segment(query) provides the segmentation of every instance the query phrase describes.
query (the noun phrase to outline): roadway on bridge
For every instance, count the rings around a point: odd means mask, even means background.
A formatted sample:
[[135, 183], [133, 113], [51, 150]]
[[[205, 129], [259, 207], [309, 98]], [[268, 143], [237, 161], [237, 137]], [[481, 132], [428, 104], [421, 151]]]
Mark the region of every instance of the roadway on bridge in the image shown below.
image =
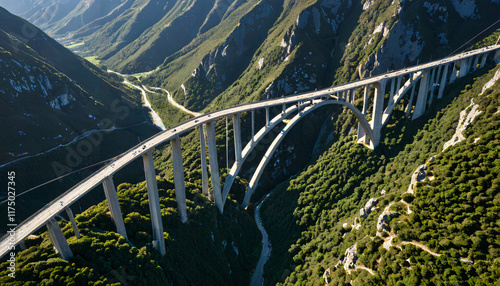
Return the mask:
[[[110, 176], [143, 154], [148, 150], [179, 136], [196, 127], [212, 120], [232, 115], [257, 109], [267, 108], [284, 104], [292, 104], [303, 101], [307, 101], [321, 98], [338, 92], [360, 87], [386, 79], [411, 73], [464, 59], [487, 51], [492, 51], [500, 48], [500, 45], [496, 45], [460, 54], [444, 59], [431, 62], [414, 67], [404, 69], [376, 76], [321, 90], [283, 98], [266, 100], [232, 107], [201, 115], [178, 125], [168, 130], [163, 131], [145, 141], [119, 156], [117, 160], [111, 163], [84, 180], [55, 200], [48, 204], [18, 226], [16, 232], [15, 244], [17, 244], [31, 234], [43, 226], [52, 217], [63, 211], [65, 207], [71, 205], [88, 192], [100, 184], [106, 177]], [[4, 256], [9, 250], [8, 233], [2, 237], [0, 244], [0, 257]]]

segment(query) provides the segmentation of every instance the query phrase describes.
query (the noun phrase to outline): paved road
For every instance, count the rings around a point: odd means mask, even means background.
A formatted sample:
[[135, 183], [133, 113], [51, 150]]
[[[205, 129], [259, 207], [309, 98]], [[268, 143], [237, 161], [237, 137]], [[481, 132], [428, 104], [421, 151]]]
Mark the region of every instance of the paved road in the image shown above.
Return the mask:
[[[166, 89], [155, 87], [148, 87], [155, 90], [160, 90], [164, 91], [167, 95], [167, 98], [170, 103], [179, 109], [180, 109], [183, 111], [196, 117], [202, 115], [202, 113], [195, 112], [188, 109], [182, 105], [176, 102], [171, 95]], [[148, 88], [144, 86], [143, 87], [144, 89], [149, 92], [154, 93], [153, 91], [148, 90]]]
[[[80, 198], [99, 184], [107, 177], [112, 175], [119, 170], [127, 165], [148, 150], [179, 136], [200, 125], [215, 119], [253, 110], [286, 104], [295, 104], [298, 102], [319, 99], [337, 92], [351, 89], [377, 82], [384, 79], [406, 74], [452, 62], [488, 51], [499, 49], [500, 45], [496, 45], [465, 53], [441, 60], [435, 61], [418, 66], [400, 70], [365, 79], [359, 80], [342, 85], [307, 93], [276, 99], [265, 100], [232, 107], [205, 114], [189, 120], [174, 127], [168, 130], [163, 131], [150, 138], [119, 156], [117, 160], [104, 167], [72, 188], [37, 212], [18, 226], [14, 243], [16, 244], [43, 226], [52, 217], [63, 211], [65, 207], [74, 203]], [[9, 250], [8, 234], [2, 237], [0, 244], [0, 257], [4, 256]]]
[[140, 90], [143, 96], [144, 104], [146, 107], [150, 109], [154, 124], [160, 128], [162, 130], [166, 130], [166, 128], [161, 118], [152, 107], [147, 97], [146, 92], [143, 88], [140, 87], [129, 82], [125, 79], [123, 83], [132, 87]]

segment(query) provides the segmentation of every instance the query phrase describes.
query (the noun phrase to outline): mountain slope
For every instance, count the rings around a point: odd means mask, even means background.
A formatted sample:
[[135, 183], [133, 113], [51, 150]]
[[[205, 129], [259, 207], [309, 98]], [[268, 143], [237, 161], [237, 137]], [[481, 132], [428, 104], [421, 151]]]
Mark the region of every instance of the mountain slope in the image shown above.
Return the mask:
[[[2, 104], [1, 110], [2, 118], [1, 124], [5, 126], [10, 122], [16, 122], [16, 128], [5, 128], [1, 135], [3, 141], [1, 158], [4, 163], [13, 157], [7, 154], [16, 155], [37, 153], [63, 143], [71, 141], [84, 130], [125, 126], [144, 121], [139, 98], [136, 94], [124, 88], [120, 83], [80, 57], [76, 56], [32, 25], [0, 8], [0, 27], [1, 74], [0, 89]], [[123, 114], [118, 107], [125, 104], [130, 109], [128, 118], [119, 119]], [[100, 121], [106, 118], [106, 122]]]
[[[328, 285], [343, 285], [349, 280], [354, 285], [414, 285], [445, 283], [449, 281], [455, 285], [470, 283], [498, 283], [500, 276], [497, 254], [499, 247], [497, 239], [499, 229], [492, 219], [498, 215], [497, 197], [498, 193], [496, 178], [499, 161], [497, 157], [498, 117], [498, 84], [494, 84], [500, 74], [498, 65], [490, 64], [486, 68], [465, 78], [445, 90], [446, 97], [431, 108], [424, 117], [416, 121], [405, 119], [403, 112], [399, 110], [383, 132], [384, 143], [376, 150], [371, 151], [355, 143], [351, 135], [335, 143], [322, 155], [294, 178], [287, 181], [276, 188], [261, 209], [265, 226], [273, 243], [273, 252], [265, 270], [268, 286], [280, 281], [286, 285], [298, 283], [314, 285], [328, 281]], [[481, 111], [464, 133], [465, 140], [443, 152], [444, 143], [452, 138], [462, 113], [473, 113], [476, 108]], [[420, 165], [427, 162], [428, 167], [422, 178]], [[338, 118], [343, 122], [347, 121], [346, 114]], [[483, 88], [487, 82], [494, 83], [489, 85], [490, 89]], [[471, 98], [477, 107], [471, 104]], [[413, 194], [406, 193], [411, 189]]]

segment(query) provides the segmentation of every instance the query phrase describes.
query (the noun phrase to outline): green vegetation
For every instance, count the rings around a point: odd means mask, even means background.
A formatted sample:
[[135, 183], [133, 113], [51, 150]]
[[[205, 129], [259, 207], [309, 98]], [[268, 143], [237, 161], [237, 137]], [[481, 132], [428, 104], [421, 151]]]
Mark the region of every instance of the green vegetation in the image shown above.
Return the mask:
[[65, 45], [65, 48], [70, 49], [82, 46], [86, 43], [82, 42], [78, 42], [76, 43], [72, 42], [70, 43], [68, 44], [70, 45]]
[[224, 215], [220, 215], [217, 208], [202, 195], [198, 186], [188, 183], [186, 189], [189, 222], [181, 224], [177, 214], [174, 185], [171, 181], [159, 179], [158, 184], [167, 253], [163, 258], [151, 245], [152, 238], [147, 191], [145, 182], [134, 185], [126, 183], [118, 186], [118, 196], [126, 227], [129, 241], [110, 230], [115, 228], [105, 201], [88, 209], [75, 218], [83, 238], [76, 239], [70, 223], [65, 221], [59, 222], [75, 257], [67, 262], [61, 259], [52, 249], [47, 232], [43, 232], [35, 238], [27, 240], [28, 249], [18, 253], [16, 277], [15, 281], [6, 275], [5, 263], [0, 274], [0, 283], [12, 285], [38, 285], [42, 284], [61, 285], [101, 285], [106, 284], [127, 285], [161, 285], [172, 281], [177, 284], [184, 285], [196, 284], [203, 281], [209, 285], [240, 285], [248, 283], [251, 273], [260, 252], [260, 235], [251, 216], [241, 210], [239, 206], [229, 199], [226, 205]]
[[[498, 71], [498, 66], [473, 81], [473, 74], [446, 89], [447, 96], [420, 119], [411, 123], [413, 127], [408, 129], [409, 120], [405, 119], [402, 111], [397, 111], [383, 133], [384, 143], [374, 152], [354, 143], [352, 137], [339, 140], [313, 164], [292, 179], [280, 185], [262, 207], [263, 220], [273, 245], [273, 251], [265, 270], [266, 284], [271, 285], [280, 281], [286, 284], [324, 284], [323, 273], [330, 268], [329, 285], [341, 285], [352, 280], [353, 285], [412, 285], [469, 284], [498, 283], [500, 276], [500, 264], [498, 260], [499, 243], [497, 239], [500, 230], [495, 222], [499, 214], [498, 199], [498, 170], [500, 162], [498, 155], [500, 87], [495, 86], [479, 97], [485, 83]], [[441, 153], [442, 146], [454, 133], [460, 111], [467, 108], [472, 97], [482, 112], [465, 132], [466, 140]], [[361, 269], [347, 273], [338, 261], [344, 258], [345, 250], [357, 243], [358, 266], [365, 266], [373, 271], [374, 275]], [[418, 184], [414, 195], [406, 194], [413, 171], [433, 155], [437, 155], [434, 162], [428, 164], [428, 179]], [[397, 213], [390, 217], [389, 227], [395, 235], [389, 248], [382, 247], [382, 243], [391, 236], [383, 230], [377, 236], [377, 219], [384, 209], [391, 204], [390, 210]], [[359, 219], [359, 211], [371, 197], [379, 197], [378, 207], [365, 219]], [[421, 244], [442, 256], [437, 257], [419, 247], [407, 242]], [[411, 214], [407, 214], [407, 207], [401, 200], [410, 204]], [[351, 226], [359, 223], [361, 227], [351, 230]], [[386, 191], [385, 197], [380, 195], [381, 189]]]
[[101, 60], [97, 59], [99, 58], [95, 56], [91, 56], [89, 57], [85, 57], [86, 60], [97, 66], [99, 66], [101, 62]]

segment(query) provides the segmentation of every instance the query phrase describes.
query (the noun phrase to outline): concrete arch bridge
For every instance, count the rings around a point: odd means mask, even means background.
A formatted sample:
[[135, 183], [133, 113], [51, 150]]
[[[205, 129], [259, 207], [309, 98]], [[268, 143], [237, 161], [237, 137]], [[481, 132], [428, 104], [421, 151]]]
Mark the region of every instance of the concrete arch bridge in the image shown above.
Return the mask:
[[[484, 66], [488, 58], [492, 58], [498, 63], [500, 59], [500, 45], [493, 45], [424, 64], [372, 77], [325, 89], [292, 96], [240, 105], [201, 115], [155, 135], [122, 154], [113, 162], [105, 166], [70, 189], [38, 211], [0, 239], [0, 256], [4, 256], [14, 246], [18, 244], [22, 247], [25, 238], [45, 225], [48, 229], [50, 238], [54, 246], [63, 259], [69, 259], [73, 254], [55, 218], [62, 212], [66, 211], [78, 239], [79, 231], [69, 206], [98, 185], [103, 185], [106, 198], [117, 232], [127, 239], [127, 234], [119, 204], [113, 179], [114, 174], [140, 156], [143, 160], [150, 207], [153, 235], [153, 245], [160, 253], [165, 254], [165, 246], [157, 183], [152, 152], [154, 147], [167, 142], [171, 142], [174, 175], [175, 191], [180, 220], [185, 223], [188, 219], [187, 214], [183, 164], [180, 136], [195, 128], [199, 128], [201, 147], [202, 192], [208, 195], [208, 164], [211, 172], [213, 200], [222, 214], [230, 189], [244, 162], [264, 136], [286, 119], [287, 123], [277, 135], [262, 158], [251, 179], [243, 201], [243, 206], [247, 205], [264, 169], [275, 151], [289, 130], [305, 115], [323, 106], [333, 104], [346, 106], [358, 118], [358, 141], [370, 148], [376, 148], [381, 140], [381, 128], [388, 122], [395, 107], [405, 95], [409, 98], [405, 113], [415, 119], [424, 113], [427, 106], [443, 96], [445, 86], [475, 70]], [[231, 118], [234, 132], [235, 161], [227, 177], [223, 189], [221, 186], [217, 156], [215, 125], [214, 119]], [[243, 148], [241, 137], [240, 117], [243, 112], [251, 113], [251, 138]], [[265, 124], [256, 133], [255, 124], [255, 110], [265, 109], [266, 115]], [[272, 118], [269, 110], [273, 107], [281, 107], [281, 112]], [[362, 110], [355, 108], [354, 102], [361, 99], [363, 103]], [[369, 89], [371, 85], [374, 89], [374, 94], [370, 97]], [[383, 99], [388, 92], [388, 100]], [[208, 145], [208, 163], [206, 156]]]

